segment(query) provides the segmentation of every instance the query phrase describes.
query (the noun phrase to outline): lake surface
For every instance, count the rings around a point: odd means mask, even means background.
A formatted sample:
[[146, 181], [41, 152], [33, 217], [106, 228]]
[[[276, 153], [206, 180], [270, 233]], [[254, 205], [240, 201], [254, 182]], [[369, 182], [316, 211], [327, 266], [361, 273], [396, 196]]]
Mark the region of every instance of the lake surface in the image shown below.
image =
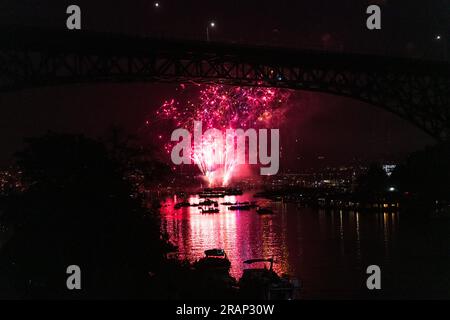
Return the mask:
[[[256, 200], [261, 204], [271, 206], [277, 214], [269, 216], [259, 216], [254, 209], [247, 211], [229, 211], [226, 206], [219, 205], [220, 213], [215, 214], [202, 214], [197, 207], [174, 209], [174, 204], [182, 199], [168, 198], [161, 209], [162, 229], [169, 234], [172, 242], [178, 246], [180, 259], [196, 260], [204, 256], [204, 250], [215, 248], [224, 248], [232, 264], [231, 273], [236, 279], [240, 278], [244, 266], [243, 261], [248, 259], [273, 257], [275, 261], [274, 268], [279, 274], [287, 273], [300, 279], [303, 285], [301, 296], [306, 299], [403, 298], [450, 298], [450, 218], [414, 218], [406, 214], [392, 213], [365, 213], [317, 210], [299, 207], [295, 204], [278, 202], [274, 203], [261, 199], [253, 199], [249, 192], [241, 196], [232, 196], [216, 199], [219, 203]], [[381, 267], [382, 290], [368, 290], [366, 286], [366, 268], [370, 265], [377, 265]], [[200, 199], [192, 197], [188, 200], [192, 203], [198, 203]]]

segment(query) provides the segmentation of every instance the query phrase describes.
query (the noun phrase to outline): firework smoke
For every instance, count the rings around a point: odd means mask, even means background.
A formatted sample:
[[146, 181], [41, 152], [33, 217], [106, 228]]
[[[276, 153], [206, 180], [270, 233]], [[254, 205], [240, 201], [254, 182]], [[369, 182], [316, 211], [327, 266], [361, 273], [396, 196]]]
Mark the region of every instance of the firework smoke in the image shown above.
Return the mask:
[[[259, 87], [233, 87], [221, 85], [190, 86], [180, 85], [177, 96], [166, 100], [156, 112], [156, 118], [152, 121], [147, 121], [148, 125], [163, 121], [166, 127], [168, 122], [175, 128], [184, 128], [191, 131], [194, 121], [201, 121], [206, 130], [215, 128], [225, 133], [227, 129], [248, 128], [261, 128], [281, 124], [287, 101], [290, 95], [289, 91], [280, 89]], [[233, 155], [230, 144], [207, 137], [204, 137], [199, 146], [192, 149], [191, 158], [198, 167], [210, 185], [227, 185], [230, 181], [236, 168], [236, 161]], [[169, 154], [173, 143], [164, 144], [165, 151]], [[158, 136], [161, 140], [165, 135], [159, 132]], [[231, 136], [226, 135], [226, 139], [235, 139]], [[217, 150], [226, 150], [217, 155]], [[219, 163], [217, 157], [221, 158]]]

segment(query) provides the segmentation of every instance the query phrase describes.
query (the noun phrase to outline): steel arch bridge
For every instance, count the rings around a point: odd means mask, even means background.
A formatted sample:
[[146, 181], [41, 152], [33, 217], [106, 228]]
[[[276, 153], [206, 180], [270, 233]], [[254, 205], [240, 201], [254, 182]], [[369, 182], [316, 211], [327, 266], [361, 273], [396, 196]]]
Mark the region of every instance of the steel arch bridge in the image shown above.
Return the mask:
[[265, 86], [322, 92], [349, 97], [372, 104], [392, 112], [416, 125], [436, 139], [442, 141], [450, 140], [450, 65], [446, 63], [374, 56], [308, 51], [268, 47], [256, 47], [228, 44], [166, 40], [76, 31], [59, 31], [12, 29], [0, 29], [0, 91], [8, 91], [34, 87], [67, 84], [101, 82], [176, 82], [217, 83], [242, 86]]

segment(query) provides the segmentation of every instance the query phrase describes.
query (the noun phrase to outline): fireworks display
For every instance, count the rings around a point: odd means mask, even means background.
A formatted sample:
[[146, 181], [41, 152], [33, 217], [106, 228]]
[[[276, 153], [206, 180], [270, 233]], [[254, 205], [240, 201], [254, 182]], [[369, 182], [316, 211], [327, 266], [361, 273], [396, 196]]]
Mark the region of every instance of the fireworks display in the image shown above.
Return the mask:
[[[203, 130], [216, 128], [224, 134], [227, 129], [266, 128], [272, 126], [277, 126], [281, 123], [286, 105], [290, 95], [289, 91], [274, 88], [254, 87], [235, 87], [220, 85], [189, 86], [181, 85], [177, 89], [177, 96], [166, 100], [158, 109], [154, 120], [146, 122], [150, 125], [163, 122], [165, 128], [184, 128], [192, 132], [194, 121], [201, 121]], [[199, 146], [192, 148], [191, 158], [198, 167], [207, 180], [210, 186], [217, 185], [227, 185], [232, 177], [236, 167], [236, 161], [227, 148], [230, 147], [217, 144], [225, 144], [225, 139], [234, 138], [228, 136], [222, 141], [218, 141], [208, 136], [204, 136]], [[159, 139], [167, 139], [164, 145], [166, 153], [170, 154], [173, 144], [170, 140], [170, 136], [160, 130], [158, 134]], [[217, 163], [214, 150], [226, 148], [220, 156], [220, 164]]]

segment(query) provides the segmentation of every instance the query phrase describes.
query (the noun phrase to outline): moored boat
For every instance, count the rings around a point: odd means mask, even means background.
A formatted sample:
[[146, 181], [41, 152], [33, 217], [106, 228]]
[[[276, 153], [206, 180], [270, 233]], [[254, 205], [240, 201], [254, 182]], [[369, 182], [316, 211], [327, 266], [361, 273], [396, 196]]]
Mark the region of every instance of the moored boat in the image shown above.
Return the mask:
[[199, 291], [206, 295], [206, 297], [219, 297], [229, 299], [237, 296], [238, 292], [237, 283], [235, 279], [229, 273], [231, 265], [224, 250], [222, 249], [212, 249], [204, 251], [205, 255], [204, 257], [194, 262], [193, 266], [197, 276], [198, 283], [195, 284]]
[[229, 206], [228, 209], [234, 211], [246, 211], [251, 209], [250, 205], [235, 205], [233, 206]]
[[210, 205], [218, 206], [218, 202], [216, 201], [214, 201], [210, 199], [207, 199], [203, 201], [198, 203], [199, 206], [212, 206]]
[[182, 207], [188, 207], [192, 205], [188, 202], [178, 202], [180, 203], [176, 203], [174, 207], [176, 209], [180, 209]]
[[202, 214], [218, 213], [220, 212], [220, 210], [216, 208], [212, 208], [212, 207], [210, 208], [202, 208], [201, 210]]
[[203, 271], [213, 271], [227, 273], [231, 269], [231, 264], [227, 257], [226, 252], [222, 249], [210, 249], [204, 251], [205, 257], [202, 258], [194, 263], [194, 267], [198, 270]]
[[[280, 300], [290, 300], [299, 298], [300, 284], [298, 280], [287, 275], [283, 275], [280, 277], [273, 269], [274, 258], [270, 258], [268, 259], [252, 259], [244, 261], [244, 264], [251, 266], [257, 263], [264, 263], [264, 268], [246, 268], [238, 284], [240, 289], [241, 297], [248, 299]], [[267, 268], [266, 263], [270, 264], [269, 268]]]

